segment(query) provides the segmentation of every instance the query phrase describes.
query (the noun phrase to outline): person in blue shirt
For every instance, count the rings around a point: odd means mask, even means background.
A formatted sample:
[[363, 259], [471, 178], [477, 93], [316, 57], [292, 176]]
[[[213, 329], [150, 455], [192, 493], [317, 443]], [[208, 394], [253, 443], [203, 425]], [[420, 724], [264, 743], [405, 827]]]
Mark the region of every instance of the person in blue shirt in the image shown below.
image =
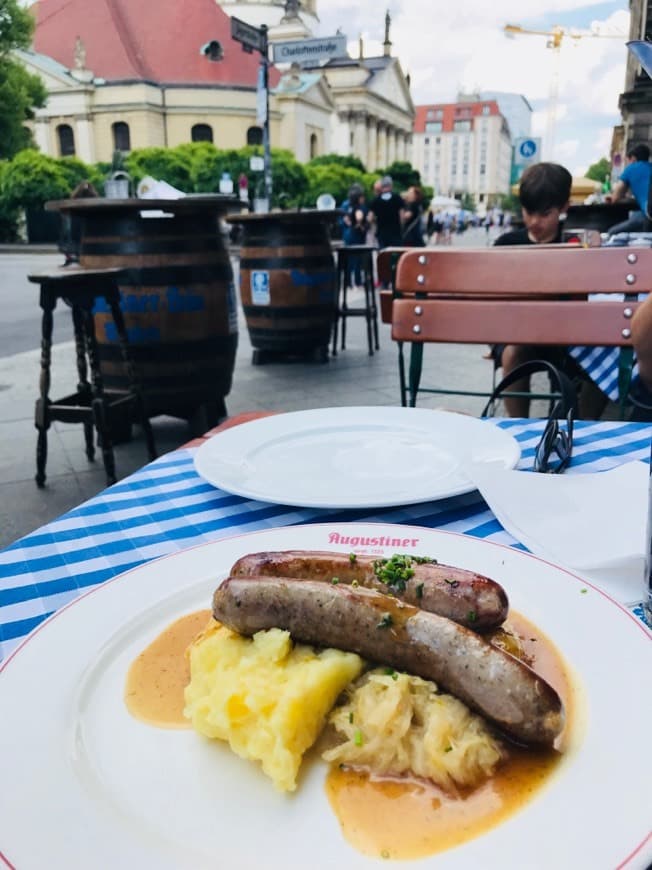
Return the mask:
[[612, 234], [624, 232], [633, 232], [649, 230], [650, 222], [646, 216], [649, 189], [652, 178], [652, 165], [649, 161], [650, 157], [650, 148], [644, 144], [638, 144], [628, 150], [626, 159], [628, 164], [613, 189], [613, 201], [623, 199], [629, 191], [635, 199], [640, 209], [631, 211], [628, 219], [611, 227], [608, 232]]

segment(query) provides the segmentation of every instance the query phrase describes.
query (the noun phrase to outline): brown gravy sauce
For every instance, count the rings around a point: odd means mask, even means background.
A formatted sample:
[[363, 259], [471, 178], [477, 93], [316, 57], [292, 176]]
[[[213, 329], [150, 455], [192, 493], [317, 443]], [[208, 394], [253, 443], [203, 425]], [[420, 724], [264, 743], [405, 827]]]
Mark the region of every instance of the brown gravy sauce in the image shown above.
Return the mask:
[[212, 618], [210, 610], [206, 609], [183, 616], [164, 629], [156, 638], [133, 662], [128, 671], [124, 697], [127, 708], [134, 717], [153, 726], [165, 728], [190, 728], [190, 722], [183, 716], [184, 702], [184, 690], [190, 679], [189, 663], [185, 652], [195, 637], [203, 631]]
[[[434, 854], [472, 839], [501, 822], [526, 804], [546, 782], [559, 763], [572, 727], [572, 689], [562, 659], [552, 644], [531, 622], [511, 610], [504, 628], [518, 636], [519, 645], [533, 668], [558, 691], [566, 707], [566, 726], [554, 750], [536, 750], [509, 746], [509, 757], [490, 780], [477, 788], [452, 795], [426, 781], [404, 778], [375, 778], [360, 770], [332, 768], [326, 778], [326, 793], [347, 841], [359, 851], [371, 856], [395, 859], [414, 859]], [[126, 681], [125, 704], [133, 716], [153, 726], [167, 728], [190, 728], [189, 722], [183, 717], [184, 689], [190, 678], [186, 649], [213, 619], [208, 609], [183, 616], [170, 625], [132, 662]]]
[[572, 727], [571, 685], [562, 660], [552, 644], [531, 622], [512, 610], [503, 628], [518, 636], [519, 645], [533, 668], [557, 690], [565, 704], [566, 726], [554, 749], [525, 749], [509, 745], [509, 757], [489, 780], [479, 787], [450, 794], [431, 783], [415, 779], [371, 777], [360, 770], [331, 768], [326, 780], [326, 793], [347, 841], [360, 852], [375, 857], [408, 860], [428, 856], [471, 840], [503, 821], [526, 804], [545, 783], [559, 764]]

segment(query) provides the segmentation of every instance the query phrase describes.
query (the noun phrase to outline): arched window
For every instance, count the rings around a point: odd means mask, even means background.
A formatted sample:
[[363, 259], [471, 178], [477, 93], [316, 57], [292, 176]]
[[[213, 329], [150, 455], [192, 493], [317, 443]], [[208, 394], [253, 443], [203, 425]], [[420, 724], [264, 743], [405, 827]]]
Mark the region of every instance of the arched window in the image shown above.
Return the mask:
[[194, 124], [191, 129], [191, 138], [192, 142], [213, 142], [213, 130], [211, 126], [206, 124]]
[[263, 132], [261, 127], [256, 126], [248, 128], [247, 133], [247, 145], [263, 145]]
[[128, 152], [131, 150], [129, 125], [124, 122], [115, 122], [112, 126], [113, 140], [114, 150], [118, 150], [122, 152]]
[[75, 156], [75, 149], [74, 132], [71, 126], [67, 124], [59, 124], [56, 129], [58, 139], [59, 153], [61, 157], [71, 156]]
[[318, 156], [318, 138], [316, 134], [312, 133], [310, 137], [310, 160]]

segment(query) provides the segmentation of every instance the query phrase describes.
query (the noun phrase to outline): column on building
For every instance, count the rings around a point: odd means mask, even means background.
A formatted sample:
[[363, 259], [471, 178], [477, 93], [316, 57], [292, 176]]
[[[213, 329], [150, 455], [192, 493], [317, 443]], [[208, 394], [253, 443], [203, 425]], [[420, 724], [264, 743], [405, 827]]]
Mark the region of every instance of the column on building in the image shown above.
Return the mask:
[[34, 141], [38, 150], [45, 154], [52, 154], [50, 139], [49, 122], [48, 118], [43, 118], [37, 117], [35, 121], [33, 131]]
[[356, 111], [353, 115], [354, 145], [352, 150], [354, 155], [364, 162], [367, 152], [367, 113], [364, 111]]
[[378, 123], [377, 140], [377, 156], [376, 167], [383, 168], [389, 164], [387, 148], [387, 123], [381, 119]]
[[388, 125], [387, 134], [387, 163], [390, 164], [396, 160], [396, 128], [392, 125]]
[[75, 121], [75, 136], [76, 156], [83, 161], [89, 163], [93, 163], [96, 161], [95, 152], [92, 119], [88, 116], [78, 116]]
[[367, 155], [365, 160], [363, 161], [368, 172], [374, 171], [379, 165], [377, 161], [378, 155], [377, 151], [378, 147], [378, 119], [372, 116], [368, 118], [367, 137]]

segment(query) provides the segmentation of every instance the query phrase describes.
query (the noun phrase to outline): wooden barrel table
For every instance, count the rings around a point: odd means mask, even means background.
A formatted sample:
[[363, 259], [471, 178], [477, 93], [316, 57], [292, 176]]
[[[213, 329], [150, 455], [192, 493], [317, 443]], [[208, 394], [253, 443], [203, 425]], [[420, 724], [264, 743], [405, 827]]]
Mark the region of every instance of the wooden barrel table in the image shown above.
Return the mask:
[[[117, 266], [126, 271], [119, 288], [132, 356], [141, 384], [149, 415], [165, 414], [192, 420], [199, 414], [195, 428], [209, 428], [226, 415], [225, 398], [231, 390], [237, 344], [237, 306], [230, 260], [219, 225], [219, 217], [231, 203], [230, 197], [187, 197], [177, 200], [72, 200], [50, 206], [79, 213], [82, 218], [80, 265], [90, 268]], [[127, 374], [121, 359], [110, 312], [99, 304], [93, 312], [105, 389], [121, 391], [127, 387]]]
[[336, 270], [330, 241], [329, 226], [339, 211], [305, 210], [229, 216], [226, 221], [242, 225], [243, 233], [240, 261], [240, 295], [252, 347], [254, 364], [282, 358], [317, 356], [323, 362], [328, 361], [328, 350], [336, 313]]

